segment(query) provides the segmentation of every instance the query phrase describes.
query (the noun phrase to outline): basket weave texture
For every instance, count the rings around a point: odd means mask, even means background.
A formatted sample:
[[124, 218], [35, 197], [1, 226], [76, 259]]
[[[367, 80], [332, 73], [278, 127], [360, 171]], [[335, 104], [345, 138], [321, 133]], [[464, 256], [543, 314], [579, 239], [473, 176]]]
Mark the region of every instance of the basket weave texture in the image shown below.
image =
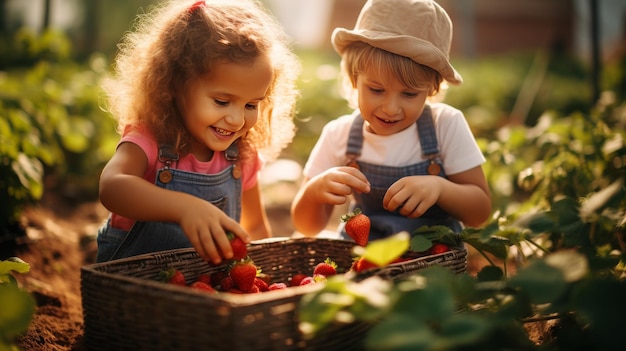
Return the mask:
[[[81, 270], [81, 290], [86, 342], [89, 350], [219, 350], [230, 351], [253, 350], [362, 350], [362, 340], [369, 327], [358, 323], [334, 327], [312, 340], [305, 340], [299, 331], [296, 310], [302, 295], [322, 288], [320, 283], [255, 294], [208, 293], [156, 281], [160, 271], [172, 268], [179, 269], [191, 283], [201, 274], [209, 274], [225, 269], [225, 265], [213, 266], [201, 259], [193, 249], [177, 249], [84, 266]], [[289, 278], [297, 273], [311, 274], [316, 264], [329, 257], [338, 264], [338, 272], [346, 272], [351, 267], [353, 242], [318, 238], [300, 238], [251, 244], [248, 251], [255, 264], [275, 282], [288, 282]], [[395, 279], [410, 275], [416, 271], [435, 264], [446, 266], [458, 273], [465, 272], [466, 249], [454, 250], [443, 254], [424, 257], [368, 271], [367, 275], [378, 275], [388, 278]]]

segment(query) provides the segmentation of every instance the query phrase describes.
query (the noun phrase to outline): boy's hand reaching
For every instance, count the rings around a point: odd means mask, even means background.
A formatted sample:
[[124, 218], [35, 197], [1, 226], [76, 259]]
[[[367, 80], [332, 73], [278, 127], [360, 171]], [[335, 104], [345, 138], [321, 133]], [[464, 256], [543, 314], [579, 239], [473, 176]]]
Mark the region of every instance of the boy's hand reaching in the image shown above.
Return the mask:
[[416, 218], [421, 216], [431, 207], [436, 204], [439, 199], [442, 189], [442, 182], [443, 178], [436, 176], [411, 176], [402, 178], [390, 186], [383, 199], [383, 207], [387, 210], [391, 212], [398, 210], [400, 214], [409, 218]]
[[365, 193], [370, 192], [370, 183], [362, 172], [356, 168], [347, 166], [331, 168], [311, 179], [308, 188], [315, 193], [316, 202], [325, 204], [336, 205], [341, 205], [346, 203], [348, 197], [355, 191]]
[[228, 238], [225, 232], [230, 231], [240, 238], [246, 243], [250, 243], [250, 238], [246, 232], [236, 221], [229, 217], [217, 207], [205, 201], [198, 199], [199, 201], [189, 202], [187, 206], [181, 210], [181, 217], [179, 223], [182, 229], [185, 233], [193, 246], [202, 258], [215, 264], [221, 263], [222, 259], [230, 259], [234, 255]]

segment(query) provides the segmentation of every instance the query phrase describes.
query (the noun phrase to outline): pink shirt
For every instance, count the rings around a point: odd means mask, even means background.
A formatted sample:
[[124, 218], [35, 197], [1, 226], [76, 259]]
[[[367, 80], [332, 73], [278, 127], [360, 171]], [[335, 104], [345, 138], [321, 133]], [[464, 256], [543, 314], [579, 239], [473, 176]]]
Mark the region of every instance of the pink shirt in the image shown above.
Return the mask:
[[[165, 165], [158, 161], [158, 145], [152, 136], [146, 132], [141, 132], [133, 131], [122, 136], [118, 146], [123, 143], [128, 142], [135, 144], [141, 148], [147, 156], [148, 161], [148, 165], [142, 178], [154, 184], [157, 171]], [[206, 162], [198, 161], [192, 154], [188, 154], [180, 158], [172, 167], [177, 169], [196, 173], [207, 174], [214, 174], [218, 173], [231, 165], [231, 162], [226, 160], [224, 156], [224, 152], [217, 152], [210, 161]], [[247, 158], [240, 161], [242, 169], [242, 189], [243, 191], [253, 188], [257, 183], [257, 175], [263, 164], [256, 152], [254, 157]], [[135, 220], [112, 213], [111, 220], [111, 225], [116, 228], [127, 230], [131, 228]]]

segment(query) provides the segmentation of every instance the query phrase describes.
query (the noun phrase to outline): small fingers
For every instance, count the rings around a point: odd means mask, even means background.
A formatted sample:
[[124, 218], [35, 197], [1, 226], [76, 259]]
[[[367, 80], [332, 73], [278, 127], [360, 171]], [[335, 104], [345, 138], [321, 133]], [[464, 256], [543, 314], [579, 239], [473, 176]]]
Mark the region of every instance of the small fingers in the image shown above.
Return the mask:
[[196, 235], [191, 237], [196, 240], [191, 240], [192, 244], [198, 253], [204, 260], [214, 262], [212, 263], [219, 264], [221, 261], [221, 257], [216, 246], [214, 242], [213, 237], [209, 228], [201, 228], [196, 231]]
[[363, 193], [368, 193], [371, 189], [371, 185], [368, 180], [366, 176], [358, 169], [354, 167], [341, 167], [340, 170], [349, 176], [345, 182], [345, 184], [351, 187], [355, 191]]

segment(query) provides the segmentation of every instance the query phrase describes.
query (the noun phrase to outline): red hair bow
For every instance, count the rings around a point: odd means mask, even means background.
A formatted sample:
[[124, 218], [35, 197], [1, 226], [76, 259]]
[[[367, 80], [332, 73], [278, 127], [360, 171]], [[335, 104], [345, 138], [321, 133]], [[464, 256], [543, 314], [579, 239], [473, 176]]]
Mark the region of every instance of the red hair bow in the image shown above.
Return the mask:
[[205, 1], [198, 1], [191, 5], [190, 7], [188, 11], [190, 12], [188, 13], [192, 13], [194, 12], [199, 8], [205, 5]]

